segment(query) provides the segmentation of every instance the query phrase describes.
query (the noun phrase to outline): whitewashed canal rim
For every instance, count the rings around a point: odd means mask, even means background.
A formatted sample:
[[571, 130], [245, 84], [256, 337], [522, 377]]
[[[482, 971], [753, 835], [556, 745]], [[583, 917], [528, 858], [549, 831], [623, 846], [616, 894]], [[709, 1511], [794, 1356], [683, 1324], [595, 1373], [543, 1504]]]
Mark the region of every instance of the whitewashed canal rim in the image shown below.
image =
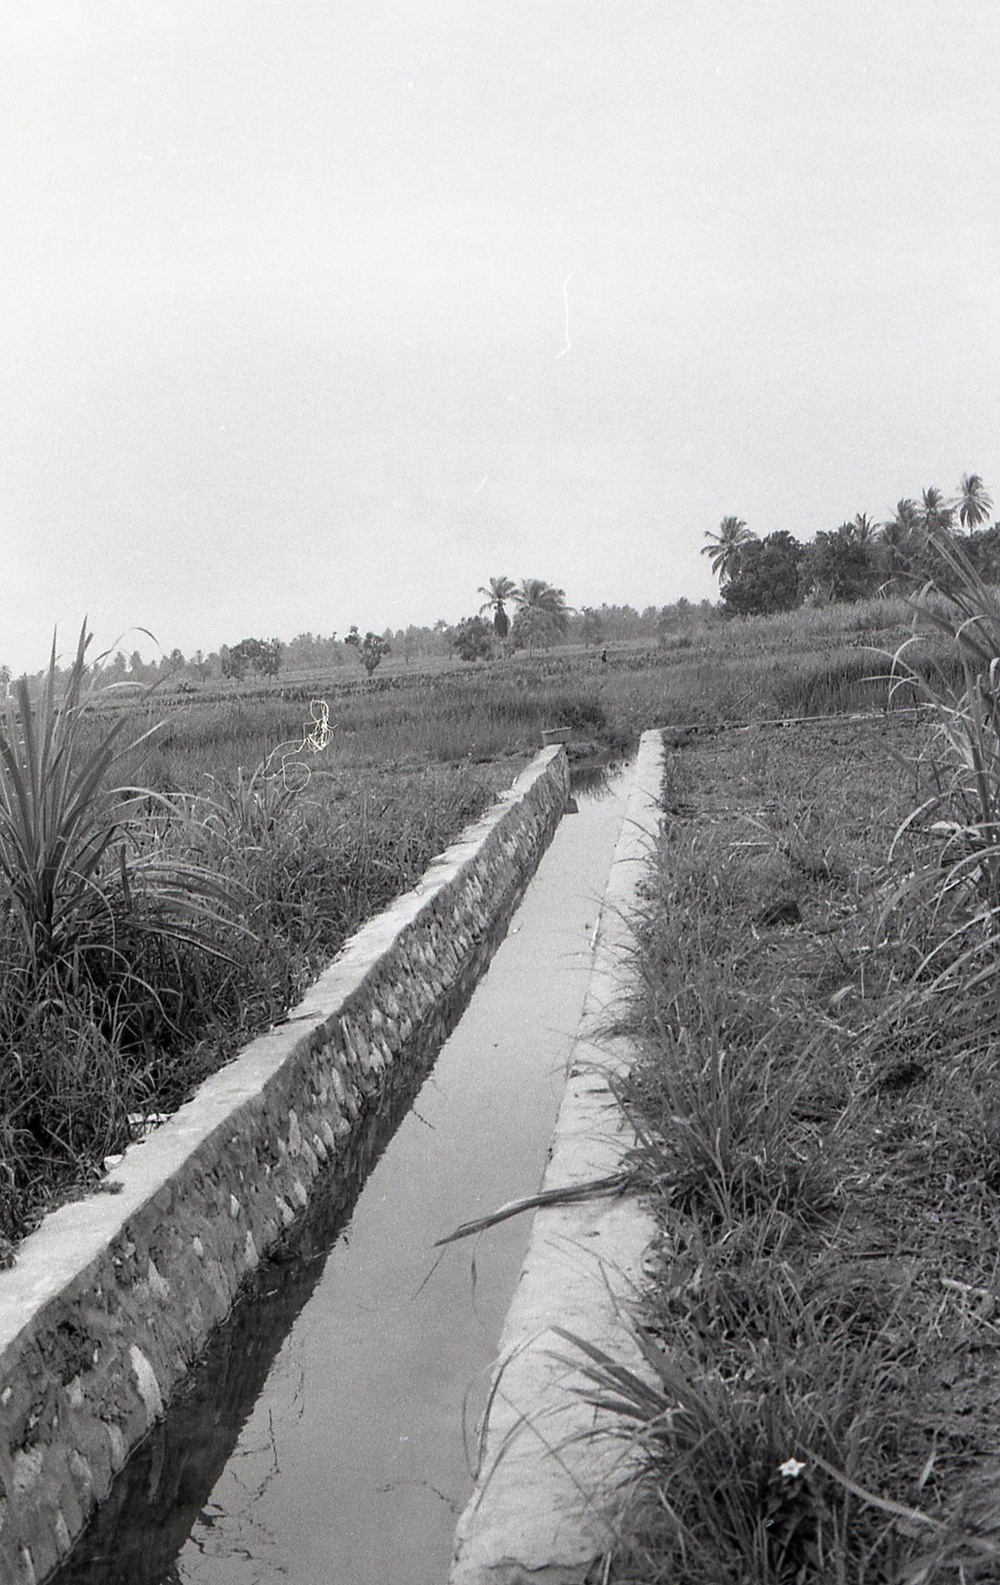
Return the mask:
[[[572, 1363], [573, 1348], [554, 1328], [571, 1333], [647, 1380], [652, 1376], [626, 1320], [644, 1285], [644, 1259], [656, 1233], [652, 1218], [634, 1197], [619, 1196], [544, 1207], [536, 1211], [521, 1277], [504, 1326], [490, 1400], [475, 1491], [459, 1523], [451, 1585], [583, 1585], [613, 1542], [617, 1495], [632, 1469], [632, 1444], [622, 1438], [620, 1422], [587, 1403], [592, 1385]], [[625, 988], [632, 919], [661, 817], [663, 757], [662, 733], [650, 730], [642, 736], [602, 906], [590, 979], [543, 1190], [569, 1189], [617, 1173], [634, 1138], [608, 1081], [630, 1067], [635, 1056], [627, 1039], [602, 1036]]]

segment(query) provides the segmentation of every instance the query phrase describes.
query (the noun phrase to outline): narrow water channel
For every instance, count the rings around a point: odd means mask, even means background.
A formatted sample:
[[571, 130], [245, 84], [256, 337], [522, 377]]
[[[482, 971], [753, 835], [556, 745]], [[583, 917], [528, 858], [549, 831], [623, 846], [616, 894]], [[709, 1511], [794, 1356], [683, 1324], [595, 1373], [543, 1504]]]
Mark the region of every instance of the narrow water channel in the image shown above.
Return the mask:
[[53, 1585], [253, 1585], [270, 1580], [308, 1585], [444, 1585], [454, 1526], [471, 1490], [472, 1439], [502, 1324], [525, 1253], [530, 1218], [523, 1215], [439, 1252], [433, 1243], [459, 1224], [538, 1188], [584, 995], [598, 908], [624, 811], [624, 773], [576, 795], [578, 813], [562, 821], [488, 970], [401, 1122], [373, 1126], [357, 1145], [353, 1162], [322, 1185], [291, 1250], [267, 1263], [166, 1417], [136, 1453]]

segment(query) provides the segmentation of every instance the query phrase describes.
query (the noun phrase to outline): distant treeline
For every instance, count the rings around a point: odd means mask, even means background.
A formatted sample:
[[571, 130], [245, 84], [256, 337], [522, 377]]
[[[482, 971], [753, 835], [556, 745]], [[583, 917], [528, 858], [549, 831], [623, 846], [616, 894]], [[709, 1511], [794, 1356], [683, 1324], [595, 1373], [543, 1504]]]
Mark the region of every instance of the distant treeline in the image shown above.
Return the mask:
[[898, 501], [893, 517], [876, 523], [864, 512], [805, 543], [783, 529], [759, 538], [740, 517], [724, 517], [717, 532], [709, 532], [702, 553], [708, 556], [719, 579], [724, 609], [731, 615], [758, 615], [790, 610], [802, 604], [851, 603], [882, 593], [906, 592], [930, 580], [946, 587], [950, 577], [948, 558], [939, 547], [958, 543], [967, 561], [986, 583], [1000, 583], [1000, 522], [987, 526], [993, 503], [978, 473], [962, 477], [956, 495], [948, 500], [936, 486], [925, 489], [919, 500], [908, 498]]
[[[195, 688], [200, 684], [253, 677], [321, 674], [339, 668], [352, 675], [358, 672], [358, 648], [350, 634], [304, 632], [289, 640], [249, 638], [207, 653], [199, 649], [187, 657], [178, 647], [154, 660], [145, 660], [140, 652], [119, 650], [99, 659], [101, 683], [150, 685], [166, 679]], [[722, 606], [705, 599], [696, 604], [682, 597], [670, 605], [645, 607], [641, 612], [629, 605], [604, 604], [569, 613], [566, 631], [555, 641], [561, 646], [600, 647], [646, 641], [665, 643], [696, 628], [722, 620]], [[384, 630], [380, 635], [397, 661], [405, 666], [456, 657], [455, 637], [462, 625], [439, 621], [433, 625]]]

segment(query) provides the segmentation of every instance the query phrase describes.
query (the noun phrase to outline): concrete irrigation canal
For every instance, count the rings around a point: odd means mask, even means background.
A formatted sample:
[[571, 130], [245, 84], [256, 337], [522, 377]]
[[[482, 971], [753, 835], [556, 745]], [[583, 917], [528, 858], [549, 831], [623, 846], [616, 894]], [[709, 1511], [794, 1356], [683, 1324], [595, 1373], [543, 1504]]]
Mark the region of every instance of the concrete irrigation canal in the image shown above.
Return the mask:
[[[62, 1208], [27, 1243], [16, 1268], [0, 1275], [0, 1481], [0, 1580], [26, 1585], [231, 1585], [278, 1579], [297, 1585], [442, 1585], [446, 1581], [519, 1581], [537, 1568], [584, 1561], [601, 1542], [577, 1488], [601, 1471], [570, 1472], [570, 1497], [539, 1479], [543, 1446], [537, 1435], [507, 1456], [526, 1407], [551, 1413], [552, 1351], [529, 1346], [560, 1314], [553, 1302], [599, 1309], [608, 1300], [607, 1265], [632, 1282], [649, 1232], [636, 1210], [617, 1204], [557, 1212], [570, 1222], [514, 1216], [474, 1239], [434, 1248], [456, 1226], [537, 1189], [557, 1129], [550, 1170], [561, 1184], [612, 1166], [621, 1140], [594, 1144], [593, 1107], [608, 1108], [579, 1033], [586, 997], [591, 1024], [614, 996], [622, 910], [641, 872], [641, 847], [654, 815], [660, 739], [647, 733], [637, 764], [574, 796], [578, 813], [560, 820], [568, 785], [564, 752], [545, 749], [504, 801], [429, 870], [418, 888], [359, 933], [282, 1027], [254, 1044], [114, 1172], [120, 1191]], [[584, 1240], [585, 1281], [559, 1265]], [[476, 1428], [491, 1393], [490, 1427], [481, 1449]], [[101, 1504], [58, 1571], [95, 1498]]]

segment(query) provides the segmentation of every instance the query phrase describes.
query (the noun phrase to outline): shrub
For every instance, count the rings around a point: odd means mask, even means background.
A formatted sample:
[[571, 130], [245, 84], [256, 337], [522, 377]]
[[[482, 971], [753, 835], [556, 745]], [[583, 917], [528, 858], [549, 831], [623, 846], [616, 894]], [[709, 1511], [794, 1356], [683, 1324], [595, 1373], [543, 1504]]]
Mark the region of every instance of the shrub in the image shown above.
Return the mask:
[[493, 628], [480, 615], [464, 619], [450, 634], [449, 639], [452, 650], [464, 661], [469, 663], [492, 658], [494, 651]]

